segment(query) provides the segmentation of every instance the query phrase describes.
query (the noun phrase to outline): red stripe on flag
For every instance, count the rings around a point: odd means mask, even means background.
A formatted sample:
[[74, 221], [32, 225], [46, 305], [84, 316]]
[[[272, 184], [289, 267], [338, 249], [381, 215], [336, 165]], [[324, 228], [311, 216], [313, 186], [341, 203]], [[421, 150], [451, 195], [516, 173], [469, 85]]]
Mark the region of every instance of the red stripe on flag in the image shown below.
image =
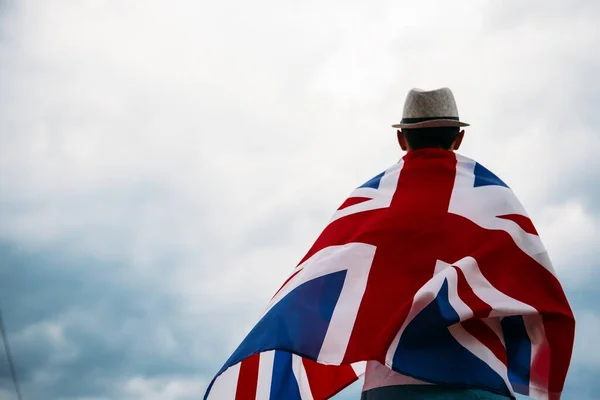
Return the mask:
[[349, 197], [337, 210], [341, 210], [350, 206], [362, 203], [363, 202], [371, 200], [371, 198], [361, 197]]
[[473, 319], [465, 321], [461, 324], [465, 330], [482, 343], [493, 352], [496, 357], [506, 365], [507, 363], [506, 349], [498, 335], [484, 322], [481, 319], [488, 317], [492, 307], [487, 303], [478, 297], [467, 283], [466, 279], [462, 270], [455, 267], [458, 277], [458, 282], [457, 286], [459, 297], [474, 311], [474, 315]]
[[[478, 262], [480, 270], [493, 287], [508, 296], [530, 305], [544, 316], [544, 330], [551, 352], [544, 354], [533, 366], [540, 369], [535, 374], [542, 375], [543, 368], [548, 368], [549, 386], [551, 397], [562, 391], [570, 361], [574, 337], [574, 321], [571, 309], [558, 280], [553, 273], [538, 263], [516, 246], [512, 246], [513, 239], [502, 230], [485, 230], [466, 218], [448, 214], [449, 223], [455, 231], [461, 233], [461, 241], [457, 241], [454, 248], [455, 254], [446, 259], [459, 259], [470, 253]], [[549, 363], [543, 359], [549, 355]]]
[[548, 342], [541, 342], [537, 352], [531, 362], [530, 375], [530, 383], [536, 387], [547, 388], [549, 383], [550, 375], [550, 363], [552, 362], [551, 351]]
[[506, 349], [500, 339], [494, 331], [482, 320], [473, 319], [462, 322], [461, 324], [465, 330], [487, 347], [504, 365], [507, 365]]
[[255, 354], [241, 361], [235, 400], [255, 400], [256, 396], [258, 377], [260, 357], [260, 354]]
[[458, 279], [457, 288], [459, 296], [463, 301], [475, 313], [474, 318], [480, 319], [488, 317], [490, 312], [492, 308], [489, 304], [482, 300], [474, 293], [472, 289], [468, 284], [464, 275], [463, 271], [459, 268], [455, 268], [457, 275]]
[[[567, 372], [571, 357], [575, 332], [575, 323], [570, 310], [564, 310], [562, 315], [552, 315], [544, 316], [544, 328], [548, 342], [539, 354], [537, 359], [534, 360], [532, 373], [535, 373], [534, 377], [544, 382], [544, 376], [548, 375], [548, 386], [551, 393], [551, 400], [559, 399], [566, 378]], [[562, 304], [568, 304], [564, 300]]]
[[535, 228], [530, 218], [522, 215], [516, 214], [509, 214], [505, 215], [498, 216], [496, 217], [502, 219], [509, 220], [516, 223], [522, 229], [529, 234], [538, 235], [538, 233]]
[[285, 282], [283, 284], [277, 291], [273, 296], [272, 298], [274, 298], [286, 285], [289, 281], [299, 273], [302, 269], [298, 269], [298, 270], [294, 272], [291, 276], [287, 278]]
[[313, 398], [316, 400], [327, 399], [331, 397], [353, 382], [357, 380], [358, 378], [352, 366], [348, 365], [335, 366], [333, 365], [324, 365], [308, 359], [302, 358], [303, 363]]
[[[377, 248], [366, 288], [347, 349], [344, 361], [348, 363], [360, 360], [377, 360], [384, 363], [387, 347], [380, 344], [391, 342], [403, 323], [411, 307], [411, 298], [405, 293], [414, 293], [433, 276], [437, 259], [453, 259], [444, 256], [452, 250], [453, 244], [448, 229], [443, 220], [447, 212], [456, 175], [456, 159], [453, 153], [442, 150], [429, 150], [410, 152], [405, 156], [397, 187], [390, 207], [370, 216], [364, 215], [357, 241], [376, 244]], [[432, 251], [434, 242], [436, 251]]]

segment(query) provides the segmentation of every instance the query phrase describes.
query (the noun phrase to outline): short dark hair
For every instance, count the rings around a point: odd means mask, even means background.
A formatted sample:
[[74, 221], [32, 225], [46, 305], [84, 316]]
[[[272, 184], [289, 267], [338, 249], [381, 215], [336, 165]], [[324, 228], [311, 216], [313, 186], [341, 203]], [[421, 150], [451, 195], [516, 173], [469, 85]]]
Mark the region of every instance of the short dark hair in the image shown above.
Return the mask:
[[434, 128], [420, 128], [402, 129], [402, 132], [407, 142], [411, 149], [415, 150], [427, 148], [441, 148], [447, 150], [449, 150], [453, 142], [460, 132], [460, 127], [436, 127]]

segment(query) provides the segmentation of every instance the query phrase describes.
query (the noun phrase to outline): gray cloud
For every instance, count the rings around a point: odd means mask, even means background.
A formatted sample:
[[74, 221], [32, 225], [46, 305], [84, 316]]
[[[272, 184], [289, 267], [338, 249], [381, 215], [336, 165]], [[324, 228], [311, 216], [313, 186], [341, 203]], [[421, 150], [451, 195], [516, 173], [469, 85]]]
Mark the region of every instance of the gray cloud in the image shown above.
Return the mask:
[[[18, 376], [24, 384], [24, 392], [30, 394], [31, 398], [40, 398], [44, 392], [63, 396], [106, 395], [115, 382], [127, 377], [133, 372], [142, 376], [197, 376], [210, 373], [210, 369], [216, 367], [210, 356], [210, 349], [199, 350], [196, 342], [213, 343], [212, 349], [219, 349], [220, 341], [217, 333], [208, 329], [209, 324], [187, 321], [174, 297], [141, 282], [134, 284], [122, 281], [110, 268], [103, 273], [104, 266], [91, 259], [69, 257], [65, 260], [59, 253], [27, 254], [5, 245], [1, 252], [3, 261], [13, 268], [3, 268], [0, 302], [2, 306], [17, 365]], [[214, 313], [196, 314], [198, 321], [209, 321], [222, 317]], [[64, 263], [72, 267], [79, 261], [80, 268], [64, 268]]]

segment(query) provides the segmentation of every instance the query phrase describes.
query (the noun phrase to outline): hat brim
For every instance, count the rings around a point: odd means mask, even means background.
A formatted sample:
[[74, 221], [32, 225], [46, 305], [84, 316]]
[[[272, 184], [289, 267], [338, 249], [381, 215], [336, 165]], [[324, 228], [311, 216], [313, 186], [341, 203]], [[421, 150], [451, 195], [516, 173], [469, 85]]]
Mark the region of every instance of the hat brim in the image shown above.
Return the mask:
[[424, 121], [413, 123], [400, 123], [391, 126], [394, 128], [423, 128], [446, 127], [461, 127], [470, 126], [470, 124], [463, 122], [455, 120], [449, 119], [433, 119], [435, 120]]

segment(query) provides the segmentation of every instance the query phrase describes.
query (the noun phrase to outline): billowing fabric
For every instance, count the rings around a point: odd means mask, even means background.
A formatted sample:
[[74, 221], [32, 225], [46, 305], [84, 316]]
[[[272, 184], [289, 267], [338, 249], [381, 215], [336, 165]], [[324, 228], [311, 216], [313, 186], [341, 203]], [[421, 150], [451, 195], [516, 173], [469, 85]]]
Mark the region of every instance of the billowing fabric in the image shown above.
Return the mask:
[[407, 385], [424, 385], [429, 383], [414, 378], [409, 376], [403, 375], [378, 362], [378, 361], [371, 360], [367, 362], [364, 377], [365, 377], [362, 390], [365, 391], [372, 389], [386, 386]]
[[270, 302], [257, 324], [218, 372], [205, 394], [205, 399], [327, 399], [359, 377], [367, 360], [375, 360], [404, 375], [426, 382], [459, 387], [477, 388], [510, 397], [518, 393], [541, 399], [560, 397], [570, 361], [574, 336], [574, 317], [542, 243], [529, 217], [509, 187], [494, 174], [477, 162], [445, 150], [425, 149], [409, 152], [401, 161], [357, 188], [339, 208], [314, 244]]

